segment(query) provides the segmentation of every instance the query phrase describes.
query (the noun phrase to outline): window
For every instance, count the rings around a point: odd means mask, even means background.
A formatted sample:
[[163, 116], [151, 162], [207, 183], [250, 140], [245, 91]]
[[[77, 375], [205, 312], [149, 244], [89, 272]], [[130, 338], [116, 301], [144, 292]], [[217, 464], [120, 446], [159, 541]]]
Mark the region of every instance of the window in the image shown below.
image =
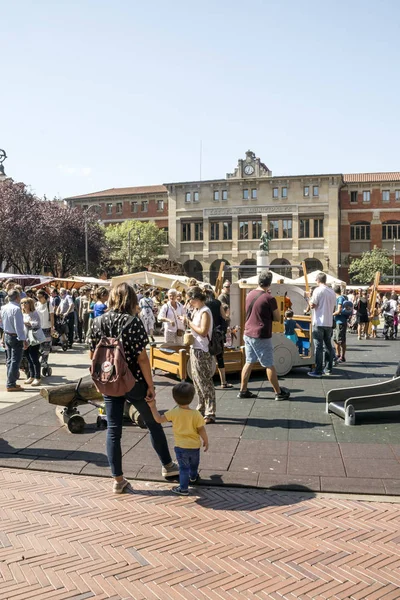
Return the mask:
[[279, 196], [279, 188], [275, 187], [274, 189], [273, 187], [272, 194], [273, 198], [278, 198]]
[[292, 220], [290, 219], [284, 219], [282, 222], [282, 228], [283, 238], [292, 238]]
[[319, 195], [319, 186], [313, 186], [313, 197], [318, 197]]
[[194, 240], [197, 241], [202, 241], [203, 239], [203, 223], [201, 222], [197, 222], [199, 223], [194, 223]]
[[131, 202], [131, 213], [137, 213], [138, 211], [138, 203], [136, 202]]
[[191, 192], [186, 192], [185, 195], [185, 202], [191, 202]]
[[168, 244], [169, 242], [169, 236], [168, 227], [162, 227], [161, 229], [164, 233], [164, 245]]
[[370, 196], [371, 192], [369, 191], [363, 191], [363, 202], [370, 202]]
[[239, 239], [242, 240], [247, 240], [248, 238], [248, 223], [247, 221], [245, 222], [240, 222], [239, 225]]
[[321, 238], [324, 236], [323, 229], [323, 219], [314, 219], [314, 238]]
[[269, 231], [271, 239], [278, 239], [279, 237], [279, 221], [277, 220], [273, 220], [269, 222]]
[[223, 239], [226, 240], [231, 240], [232, 238], [232, 223], [229, 221], [225, 221], [227, 222], [223, 222]]
[[309, 238], [310, 236], [310, 219], [300, 219], [299, 224], [299, 237], [302, 238]]
[[197, 191], [193, 192], [193, 202], [199, 202], [199, 193], [200, 192]]
[[257, 189], [252, 189], [251, 192], [251, 198], [253, 199], [257, 199]]
[[107, 203], [106, 206], [106, 213], [108, 214], [112, 214], [112, 207], [113, 207], [112, 203]]
[[89, 206], [87, 205], [83, 205], [82, 209], [85, 211], [88, 210]]
[[182, 241], [191, 241], [191, 224], [189, 223], [183, 223], [182, 226]]
[[254, 220], [256, 221], [252, 221], [252, 239], [259, 239], [261, 238], [262, 228], [262, 221], [260, 220]]
[[304, 186], [303, 191], [304, 198], [305, 197], [309, 197], [310, 193], [310, 191], [309, 186]]
[[282, 197], [283, 198], [287, 198], [287, 187], [282, 187], [281, 193]]
[[122, 202], [117, 202], [116, 207], [116, 213], [118, 214], [122, 213]]
[[220, 197], [219, 199], [219, 192], [220, 191], [216, 190], [214, 192], [214, 201], [219, 201]]
[[228, 200], [228, 192], [227, 190], [223, 190], [222, 193], [222, 200], [224, 201]]
[[219, 222], [211, 222], [210, 225], [210, 240], [213, 241], [219, 240]]
[[249, 198], [249, 190], [247, 189], [243, 189], [243, 199], [246, 200]]
[[164, 209], [164, 200], [157, 200], [157, 211], [163, 211]]
[[400, 201], [400, 190], [395, 190], [395, 199], [396, 201]]
[[388, 221], [382, 225], [382, 239], [385, 240], [400, 239], [400, 221]]
[[350, 196], [350, 202], [353, 203], [357, 203], [358, 199], [358, 191], [351, 191]]
[[141, 211], [144, 212], [148, 212], [148, 201], [142, 201], [141, 206]]
[[370, 240], [370, 224], [360, 222], [362, 223], [356, 223], [352, 225], [351, 224], [350, 233], [350, 239], [353, 240]]
[[382, 193], [382, 201], [387, 202], [391, 201], [390, 200], [390, 190], [383, 190]]

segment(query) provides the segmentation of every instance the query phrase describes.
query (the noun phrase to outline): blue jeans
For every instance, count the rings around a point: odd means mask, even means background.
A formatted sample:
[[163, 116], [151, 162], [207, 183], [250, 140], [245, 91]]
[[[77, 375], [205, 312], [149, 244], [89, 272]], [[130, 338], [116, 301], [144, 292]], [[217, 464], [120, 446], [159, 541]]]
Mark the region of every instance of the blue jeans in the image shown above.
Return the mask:
[[317, 327], [313, 327], [312, 331], [315, 348], [315, 372], [321, 375], [323, 370], [324, 344], [325, 346], [326, 366], [327, 370], [332, 370], [334, 353], [331, 340], [332, 336], [332, 327], [325, 327], [319, 326]]
[[179, 478], [180, 488], [185, 491], [188, 490], [189, 483], [189, 479], [196, 479], [200, 460], [200, 449], [191, 449], [175, 447], [175, 452], [179, 467]]
[[4, 338], [6, 349], [7, 384], [6, 382], [6, 388], [16, 387], [19, 375], [19, 371], [20, 365], [22, 359], [23, 351], [23, 341], [18, 340], [16, 336], [11, 336], [5, 333]]
[[123, 397], [118, 397], [104, 396], [105, 406], [106, 404], [107, 425], [106, 446], [107, 455], [113, 477], [117, 477], [123, 475], [122, 466], [122, 459], [121, 440], [125, 400], [134, 405], [143, 418], [148, 428], [152, 445], [159, 457], [163, 465], [169, 465], [172, 461], [167, 441], [162, 425], [155, 422], [148, 404], [145, 399], [147, 391], [147, 386], [145, 382], [141, 381], [136, 383], [133, 389]]

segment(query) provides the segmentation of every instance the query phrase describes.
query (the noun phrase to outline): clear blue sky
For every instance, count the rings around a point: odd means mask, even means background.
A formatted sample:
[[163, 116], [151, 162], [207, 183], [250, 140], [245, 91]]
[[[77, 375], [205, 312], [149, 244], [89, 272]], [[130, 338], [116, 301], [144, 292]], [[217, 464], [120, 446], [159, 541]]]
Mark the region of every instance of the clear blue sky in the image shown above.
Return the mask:
[[321, 0], [248, 0], [154, 0], [146, 3], [135, 0], [4, 0], [0, 2], [0, 37], [1, 43], [0, 148], [7, 150], [6, 172], [16, 180], [28, 183], [37, 194], [68, 196], [114, 187], [199, 179], [199, 146], [203, 140], [203, 179], [224, 177], [250, 147], [276, 175], [283, 174], [400, 170], [399, 144], [400, 140], [400, 2], [396, 0]]

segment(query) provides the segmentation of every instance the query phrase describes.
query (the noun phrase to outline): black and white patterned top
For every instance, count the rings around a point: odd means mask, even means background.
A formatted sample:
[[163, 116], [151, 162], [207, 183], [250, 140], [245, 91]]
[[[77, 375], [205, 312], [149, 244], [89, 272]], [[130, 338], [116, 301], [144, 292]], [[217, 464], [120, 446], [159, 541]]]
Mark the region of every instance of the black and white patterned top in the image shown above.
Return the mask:
[[[133, 320], [125, 330], [122, 336], [123, 345], [127, 362], [135, 378], [139, 381], [144, 379], [136, 358], [145, 348], [148, 342], [148, 338], [141, 319], [135, 316]], [[124, 313], [118, 313], [111, 310], [102, 316], [93, 320], [91, 330], [89, 342], [89, 348], [93, 353], [102, 335], [100, 328], [100, 318], [102, 321], [102, 330], [107, 337], [118, 337], [131, 315]]]

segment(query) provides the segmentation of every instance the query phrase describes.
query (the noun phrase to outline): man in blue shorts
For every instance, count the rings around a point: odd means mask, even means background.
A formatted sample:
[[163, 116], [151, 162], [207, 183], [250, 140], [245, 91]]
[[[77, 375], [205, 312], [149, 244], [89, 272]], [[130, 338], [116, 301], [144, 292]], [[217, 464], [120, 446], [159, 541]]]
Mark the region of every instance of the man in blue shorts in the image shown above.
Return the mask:
[[246, 359], [241, 378], [241, 387], [238, 398], [254, 398], [258, 396], [249, 391], [247, 387], [253, 364], [259, 362], [266, 370], [267, 377], [275, 392], [275, 400], [286, 400], [291, 396], [288, 389], [279, 386], [277, 374], [273, 362], [272, 325], [272, 321], [280, 321], [280, 312], [275, 298], [268, 292], [272, 279], [272, 274], [268, 272], [262, 272], [259, 276], [257, 289], [251, 291], [246, 297], [246, 318], [244, 336]]

